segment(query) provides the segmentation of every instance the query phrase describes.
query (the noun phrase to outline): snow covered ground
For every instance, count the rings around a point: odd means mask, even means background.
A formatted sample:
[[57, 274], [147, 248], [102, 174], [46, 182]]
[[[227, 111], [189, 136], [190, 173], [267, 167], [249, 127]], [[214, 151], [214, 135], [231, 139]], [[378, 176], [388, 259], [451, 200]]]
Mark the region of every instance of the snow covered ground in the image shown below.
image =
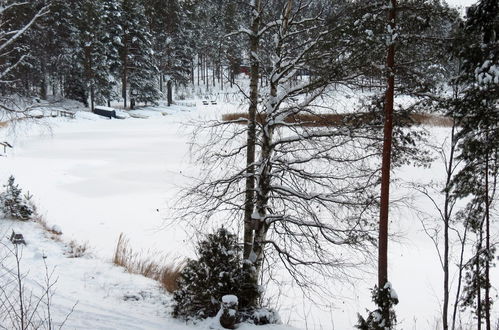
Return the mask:
[[[126, 273], [122, 269], [89, 254], [79, 258], [68, 257], [68, 250], [65, 244], [51, 240], [38, 224], [31, 222], [24, 222], [2, 219], [0, 226], [3, 238], [13, 230], [24, 235], [27, 245], [22, 246], [21, 271], [26, 274], [25, 286], [33, 288], [35, 295], [39, 295], [39, 285], [43, 285], [45, 276], [44, 259], [47, 265], [49, 274], [53, 272], [51, 281], [55, 281], [53, 300], [51, 306], [52, 319], [56, 328], [67, 318], [64, 329], [160, 329], [183, 330], [218, 328], [212, 327], [214, 320], [208, 320], [198, 325], [186, 324], [170, 317], [170, 296], [158, 287], [158, 283], [142, 276]], [[291, 330], [289, 326], [266, 326], [258, 329]], [[253, 330], [254, 326], [244, 325], [240, 329]], [[41, 304], [38, 311], [42, 313], [45, 307]], [[11, 244], [5, 240], [4, 244]]]
[[[46, 120], [44, 125], [18, 127], [15, 135], [8, 135], [6, 139], [15, 146], [0, 161], [0, 182], [5, 182], [12, 173], [21, 187], [31, 192], [43, 216], [49, 223], [61, 226], [64, 241], [75, 240], [89, 243], [93, 257], [70, 259], [63, 256], [63, 245], [46, 239], [36, 226], [9, 222], [9, 226], [18, 226], [32, 244], [27, 245], [25, 255], [26, 264], [39, 268], [41, 255], [46, 254], [48, 265], [55, 266], [59, 277], [56, 302], [59, 317], [65, 315], [74, 303], [79, 302], [68, 322], [69, 328], [86, 329], [192, 329], [169, 318], [167, 306], [170, 298], [162, 293], [154, 282], [135, 275], [130, 275], [111, 265], [110, 261], [120, 232], [128, 237], [133, 248], [145, 251], [167, 253], [172, 259], [193, 256], [193, 242], [189, 234], [177, 226], [165, 227], [164, 222], [179, 187], [187, 182], [183, 174], [196, 170], [189, 158], [190, 128], [182, 125], [192, 119], [213, 118], [223, 112], [238, 111], [237, 107], [223, 103], [206, 106], [197, 101], [196, 107], [153, 107], [131, 112], [139, 117], [122, 120], [110, 120], [84, 112], [77, 113], [76, 119], [51, 118]], [[438, 324], [441, 274], [437, 255], [414, 213], [402, 206], [392, 212], [393, 223], [391, 230], [401, 233], [398, 243], [391, 243], [390, 275], [401, 300], [396, 309], [402, 329], [429, 329]], [[335, 288], [336, 297], [322, 297], [326, 306], [319, 306], [301, 298], [292, 288], [286, 288], [279, 301], [282, 320], [300, 328], [317, 329], [351, 329], [357, 319], [356, 314], [370, 307], [369, 288], [375, 284], [375, 273], [347, 285], [333, 282], [324, 284]], [[427, 181], [438, 178], [443, 169], [436, 164], [430, 169], [406, 167], [396, 172], [399, 179]], [[435, 141], [442, 141], [449, 132], [445, 129], [434, 128], [431, 132]], [[412, 204], [429, 210], [429, 203], [417, 197]], [[406, 194], [407, 189], [395, 186], [392, 190], [396, 196]], [[140, 300], [124, 299], [125, 295], [135, 296]], [[207, 328], [210, 324], [201, 324], [199, 328]], [[492, 278], [499, 278], [496, 269]], [[496, 308], [494, 319], [499, 317]], [[284, 326], [271, 329], [286, 329]], [[10, 134], [4, 130], [1, 134]]]
[[[4, 131], [4, 136], [15, 145], [14, 149], [0, 159], [2, 163], [0, 176], [3, 183], [13, 173], [19, 186], [31, 192], [40, 212], [50, 225], [57, 225], [62, 229], [64, 242], [75, 241], [89, 244], [89, 254], [81, 258], [67, 258], [65, 244], [51, 240], [37, 223], [0, 220], [1, 237], [7, 237], [12, 230], [22, 233], [26, 239], [22, 262], [28, 275], [29, 283], [36, 287], [43, 282], [43, 255], [49, 268], [55, 268], [54, 276], [58, 278], [53, 306], [54, 320], [61, 323], [76, 303], [76, 306], [65, 324], [68, 329], [205, 329], [212, 326], [211, 319], [197, 326], [187, 325], [172, 319], [169, 314], [170, 296], [163, 291], [156, 282], [137, 275], [131, 275], [110, 263], [120, 231], [129, 238], [133, 247], [147, 254], [159, 251], [171, 254], [173, 260], [175, 256], [189, 256], [193, 254], [193, 246], [181, 228], [161, 229], [163, 222], [162, 210], [173, 196], [176, 186], [182, 178], [181, 171], [188, 163], [187, 152], [188, 135], [182, 135], [179, 123], [184, 121], [188, 108], [169, 108], [167, 115], [165, 109], [141, 110], [132, 112], [150, 119], [109, 120], [86, 112], [77, 113], [77, 119], [49, 118], [40, 123], [17, 126], [15, 133]], [[291, 329], [287, 326], [269, 326], [262, 329]], [[246, 324], [242, 329], [253, 328]]]

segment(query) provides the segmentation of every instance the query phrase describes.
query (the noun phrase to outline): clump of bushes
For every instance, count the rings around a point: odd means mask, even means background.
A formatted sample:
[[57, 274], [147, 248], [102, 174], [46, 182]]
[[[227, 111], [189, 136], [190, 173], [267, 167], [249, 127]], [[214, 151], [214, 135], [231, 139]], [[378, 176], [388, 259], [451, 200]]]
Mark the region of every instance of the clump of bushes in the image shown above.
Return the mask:
[[238, 301], [238, 322], [244, 321], [259, 324], [266, 323], [279, 322], [275, 312], [267, 309], [263, 309], [257, 306], [261, 292], [260, 288], [242, 263], [241, 252], [236, 235], [232, 234], [226, 229], [222, 227], [214, 233], [207, 235], [206, 239], [199, 242], [197, 252], [198, 260], [188, 260], [180, 275], [178, 282], [178, 289], [174, 293], [174, 302], [173, 317], [192, 320], [214, 317], [219, 313], [223, 297], [229, 295], [236, 296]]
[[15, 182], [15, 178], [11, 175], [8, 180], [7, 184], [4, 186], [5, 190], [0, 195], [0, 211], [5, 215], [3, 216], [25, 221], [31, 219], [35, 212], [34, 206], [31, 201], [32, 195], [29, 194], [29, 192], [23, 195], [21, 189]]

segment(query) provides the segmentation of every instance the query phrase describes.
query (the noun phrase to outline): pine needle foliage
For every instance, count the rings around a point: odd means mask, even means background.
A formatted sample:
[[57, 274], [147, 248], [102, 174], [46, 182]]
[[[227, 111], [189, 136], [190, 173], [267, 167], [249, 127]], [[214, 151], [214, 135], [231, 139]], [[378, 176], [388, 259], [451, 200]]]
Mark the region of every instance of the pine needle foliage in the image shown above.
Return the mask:
[[[398, 297], [388, 281], [385, 286], [381, 289], [376, 286], [371, 291], [373, 301], [379, 308], [368, 313], [368, 317], [364, 318], [358, 313], [358, 323], [355, 327], [360, 330], [381, 330], [394, 329], [396, 322], [396, 315], [393, 306], [398, 304]], [[389, 319], [387, 320], [383, 319], [381, 310], [386, 306], [389, 311]]]
[[188, 261], [181, 274], [178, 284], [179, 288], [174, 294], [174, 304], [173, 317], [187, 319], [200, 319], [215, 316], [219, 310], [223, 295], [236, 295], [239, 299], [239, 310], [247, 310], [256, 306], [250, 306], [252, 301], [256, 301], [255, 296], [259, 296], [258, 285], [247, 278], [248, 274], [242, 267], [241, 250], [236, 235], [232, 234], [226, 229], [222, 227], [214, 233], [207, 235], [206, 239], [200, 241], [197, 249], [198, 259]]
[[20, 220], [29, 220], [32, 216], [34, 212], [33, 206], [29, 203], [30, 195], [22, 195], [22, 189], [15, 182], [15, 178], [11, 175], [8, 180], [8, 184], [4, 185], [5, 191], [0, 194], [0, 208], [4, 215], [4, 216]]

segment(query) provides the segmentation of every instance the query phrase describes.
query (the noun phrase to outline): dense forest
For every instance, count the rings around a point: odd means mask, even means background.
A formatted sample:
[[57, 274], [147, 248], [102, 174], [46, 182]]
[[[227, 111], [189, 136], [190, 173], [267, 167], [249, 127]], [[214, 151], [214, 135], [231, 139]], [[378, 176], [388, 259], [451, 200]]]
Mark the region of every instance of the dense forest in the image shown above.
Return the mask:
[[[399, 299], [388, 280], [388, 251], [390, 178], [393, 169], [409, 164], [426, 167], [431, 162], [417, 118], [426, 115], [446, 118], [451, 128], [451, 144], [444, 153], [446, 184], [434, 195], [425, 187], [412, 187], [430, 199], [437, 211], [438, 230], [429, 233], [437, 248], [442, 268], [441, 328], [458, 329], [457, 310], [471, 311], [477, 329], [493, 329], [497, 316], [491, 315], [495, 293], [489, 273], [496, 259], [492, 224], [497, 220], [496, 197], [499, 136], [499, 4], [497, 0], [478, 0], [464, 15], [440, 0], [241, 0], [34, 0], [26, 2], [4, 0], [0, 9], [0, 87], [5, 113], [23, 113], [8, 105], [13, 96], [48, 101], [63, 99], [78, 100], [93, 111], [95, 106], [120, 102], [125, 110], [164, 99], [174, 104], [174, 90], [184, 85], [205, 90], [235, 88], [244, 96], [247, 111], [207, 124], [214, 134], [203, 142], [200, 160], [207, 174], [185, 192], [180, 217], [200, 228], [213, 227], [210, 219], [219, 215], [218, 222], [240, 230], [236, 237], [222, 228], [208, 240], [202, 244], [200, 254], [205, 262], [220, 257], [228, 264], [204, 265], [190, 262], [183, 275], [184, 286], [176, 294], [177, 304], [174, 314], [178, 317], [213, 317], [219, 310], [195, 295], [198, 289], [207, 294], [211, 287], [190, 288], [189, 283], [203, 283], [202, 269], [207, 266], [229, 275], [229, 287], [216, 294], [238, 293], [240, 310], [249, 316], [261, 304], [258, 284], [272, 263], [282, 263], [293, 280], [303, 288], [320, 291], [325, 288], [313, 273], [326, 279], [348, 276], [348, 268], [377, 256], [378, 280], [371, 293], [377, 308], [358, 320], [358, 329], [395, 329], [396, 323], [394, 308]], [[361, 103], [332, 118], [328, 99], [346, 88], [363, 96]], [[459, 287], [451, 286], [450, 270], [457, 262]], [[232, 130], [222, 128], [229, 121]]]

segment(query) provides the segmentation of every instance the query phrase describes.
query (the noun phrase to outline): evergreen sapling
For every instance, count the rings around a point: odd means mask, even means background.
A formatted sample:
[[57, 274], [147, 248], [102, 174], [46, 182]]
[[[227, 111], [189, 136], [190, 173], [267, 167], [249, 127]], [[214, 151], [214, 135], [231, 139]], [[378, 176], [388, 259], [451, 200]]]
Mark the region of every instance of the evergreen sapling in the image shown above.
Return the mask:
[[[250, 302], [257, 301], [254, 297], [260, 295], [258, 285], [249, 285], [250, 281], [247, 277], [247, 272], [243, 271], [241, 256], [241, 250], [238, 244], [237, 237], [222, 227], [198, 244], [198, 260], [189, 260], [179, 279], [179, 288], [174, 294], [174, 304], [173, 317], [192, 320], [216, 316], [220, 309], [223, 296], [233, 295], [239, 298], [239, 310], [245, 315], [251, 315], [250, 310], [255, 310], [254, 306], [249, 306]], [[253, 321], [257, 323], [258, 319]]]
[[34, 212], [33, 206], [29, 203], [30, 195], [23, 196], [21, 193], [22, 191], [16, 183], [15, 185], [15, 178], [11, 175], [8, 180], [7, 186], [4, 184], [5, 190], [0, 196], [0, 206], [4, 216], [13, 218], [21, 220], [29, 220]]

